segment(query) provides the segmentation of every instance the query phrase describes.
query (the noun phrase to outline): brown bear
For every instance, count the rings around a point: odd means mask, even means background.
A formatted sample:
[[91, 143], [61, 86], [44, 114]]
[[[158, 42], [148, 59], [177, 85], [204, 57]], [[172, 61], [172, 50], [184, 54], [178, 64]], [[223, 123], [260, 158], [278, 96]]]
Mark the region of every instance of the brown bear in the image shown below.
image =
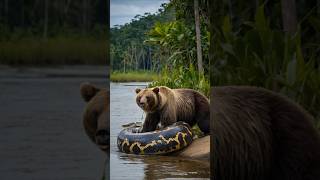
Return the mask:
[[138, 88], [136, 90], [137, 95], [136, 98], [136, 102], [140, 108], [144, 109], [146, 116], [141, 132], [145, 132], [154, 131], [159, 123], [164, 127], [168, 126], [178, 121], [183, 121], [187, 123], [191, 126], [195, 125], [197, 123], [201, 131], [202, 131], [207, 135], [210, 131], [210, 113], [209, 102], [207, 98], [203, 95], [195, 90], [189, 89], [171, 89], [164, 86], [159, 86], [161, 87], [147, 88], [142, 90]]
[[80, 87], [80, 91], [82, 96], [84, 100], [87, 104], [84, 111], [83, 118], [83, 125], [86, 133], [93, 142], [98, 145], [99, 148], [104, 151], [108, 154], [110, 145], [109, 146], [110, 133], [109, 129], [110, 125], [109, 108], [109, 100], [110, 98], [108, 89], [102, 89], [88, 83], [82, 83]]
[[212, 88], [211, 92], [212, 138], [212, 158], [213, 177], [218, 180], [314, 180], [320, 180], [320, 138], [319, 133], [313, 125], [313, 117], [306, 112], [303, 108], [289, 99], [281, 95], [262, 88], [229, 86], [231, 87], [218, 87]]

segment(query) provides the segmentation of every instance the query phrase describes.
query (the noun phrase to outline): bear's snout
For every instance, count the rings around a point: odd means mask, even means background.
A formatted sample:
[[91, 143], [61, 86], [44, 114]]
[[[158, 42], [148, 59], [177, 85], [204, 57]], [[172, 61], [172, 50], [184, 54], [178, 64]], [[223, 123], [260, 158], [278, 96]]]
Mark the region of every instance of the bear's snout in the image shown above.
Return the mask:
[[142, 107], [140, 108], [145, 108], [147, 105], [147, 98], [145, 97], [141, 97], [143, 98], [138, 99], [138, 106]]
[[139, 106], [143, 108], [145, 106], [145, 102], [139, 102]]
[[102, 150], [104, 150], [108, 148], [109, 146], [110, 140], [109, 135], [110, 137], [109, 131], [106, 129], [100, 129], [102, 130], [98, 130], [96, 134], [96, 142]]

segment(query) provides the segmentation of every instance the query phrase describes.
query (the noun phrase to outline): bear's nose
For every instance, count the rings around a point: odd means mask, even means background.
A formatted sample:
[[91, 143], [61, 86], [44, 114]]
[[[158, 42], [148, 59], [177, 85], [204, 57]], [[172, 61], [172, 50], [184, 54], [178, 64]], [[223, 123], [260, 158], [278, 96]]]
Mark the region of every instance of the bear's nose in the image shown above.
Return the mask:
[[142, 107], [146, 106], [145, 105], [145, 103], [143, 102], [139, 102], [139, 106]]
[[110, 134], [109, 133], [107, 130], [99, 130], [96, 134], [96, 141], [98, 145], [109, 145], [110, 142], [109, 141]]

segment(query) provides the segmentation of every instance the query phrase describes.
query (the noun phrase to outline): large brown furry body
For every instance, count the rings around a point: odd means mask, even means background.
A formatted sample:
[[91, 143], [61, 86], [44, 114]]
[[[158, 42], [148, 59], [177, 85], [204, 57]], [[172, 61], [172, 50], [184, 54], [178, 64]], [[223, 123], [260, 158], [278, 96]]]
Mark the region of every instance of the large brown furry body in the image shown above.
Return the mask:
[[247, 87], [218, 87], [212, 88], [211, 95], [211, 111], [213, 135], [212, 153], [213, 163], [213, 176], [218, 180], [281, 180], [320, 180], [320, 140], [319, 133], [313, 125], [313, 118], [302, 108], [294, 102], [283, 96], [261, 88]]
[[83, 98], [87, 104], [84, 111], [83, 116], [83, 124], [85, 131], [88, 136], [94, 143], [98, 145], [99, 148], [109, 154], [109, 145], [110, 133], [109, 129], [110, 125], [109, 106], [109, 91], [106, 89], [99, 88], [95, 86], [88, 83], [82, 83], [80, 88], [80, 92]]
[[149, 88], [141, 90], [142, 89], [136, 89], [137, 96], [136, 99], [137, 104], [146, 112], [146, 117], [143, 125], [142, 132], [154, 131], [159, 123], [164, 127], [168, 126], [178, 121], [183, 121], [187, 123], [191, 126], [197, 123], [201, 131], [202, 131], [207, 135], [210, 131], [210, 121], [209, 102], [207, 98], [203, 95], [195, 90], [189, 89], [171, 89], [162, 85], [161, 87]]

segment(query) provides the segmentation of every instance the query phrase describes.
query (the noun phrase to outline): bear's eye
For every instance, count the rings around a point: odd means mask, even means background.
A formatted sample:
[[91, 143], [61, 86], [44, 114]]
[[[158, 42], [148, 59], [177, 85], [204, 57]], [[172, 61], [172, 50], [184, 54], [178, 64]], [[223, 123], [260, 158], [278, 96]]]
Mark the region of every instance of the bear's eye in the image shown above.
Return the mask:
[[150, 97], [147, 96], [146, 99], [148, 102], [150, 99]]

